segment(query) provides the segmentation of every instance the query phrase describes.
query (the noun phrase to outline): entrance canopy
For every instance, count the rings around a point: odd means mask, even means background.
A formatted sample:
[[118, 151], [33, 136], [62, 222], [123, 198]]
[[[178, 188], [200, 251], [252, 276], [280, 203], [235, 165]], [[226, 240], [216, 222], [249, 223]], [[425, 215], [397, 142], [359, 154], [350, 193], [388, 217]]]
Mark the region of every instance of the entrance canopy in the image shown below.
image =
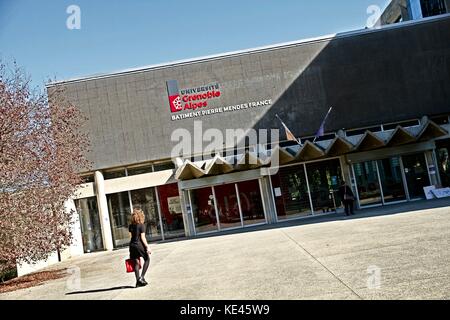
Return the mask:
[[[429, 119], [421, 125], [410, 127], [397, 126], [395, 129], [386, 131], [376, 132], [367, 131], [362, 134], [347, 137], [337, 136], [333, 139], [315, 142], [307, 141], [301, 145], [282, 147], [278, 146], [271, 150], [264, 150], [257, 152], [248, 151], [241, 155], [226, 157], [216, 156], [212, 159], [195, 162], [187, 160], [181, 162], [176, 171], [175, 178], [178, 180], [188, 180], [195, 179], [207, 176], [211, 176], [266, 167], [272, 165], [284, 165], [289, 163], [302, 162], [321, 159], [338, 156], [350, 153], [374, 150], [386, 147], [392, 147], [439, 138], [449, 134], [446, 130]], [[278, 159], [278, 163], [274, 162]]]

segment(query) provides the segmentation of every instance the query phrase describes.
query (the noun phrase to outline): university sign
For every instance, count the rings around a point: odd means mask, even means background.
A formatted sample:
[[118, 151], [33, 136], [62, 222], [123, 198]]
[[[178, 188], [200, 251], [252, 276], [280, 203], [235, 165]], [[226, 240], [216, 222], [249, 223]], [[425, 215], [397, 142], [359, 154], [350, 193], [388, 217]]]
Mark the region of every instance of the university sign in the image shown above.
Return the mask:
[[172, 114], [171, 119], [173, 121], [185, 119], [189, 118], [193, 118], [220, 113], [243, 110], [258, 107], [272, 105], [272, 99], [267, 99], [259, 101], [255, 101], [247, 102], [235, 105], [212, 108], [210, 102], [216, 100], [222, 96], [222, 92], [219, 84], [215, 83], [207, 85], [203, 85], [195, 88], [180, 89], [177, 79], [166, 81], [170, 110]]

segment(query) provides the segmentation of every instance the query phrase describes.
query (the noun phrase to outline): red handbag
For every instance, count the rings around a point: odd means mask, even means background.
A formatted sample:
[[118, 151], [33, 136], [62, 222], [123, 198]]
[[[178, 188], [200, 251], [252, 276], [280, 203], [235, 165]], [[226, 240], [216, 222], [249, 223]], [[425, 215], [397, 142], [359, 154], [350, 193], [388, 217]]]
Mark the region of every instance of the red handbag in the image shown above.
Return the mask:
[[[126, 272], [129, 273], [134, 272], [135, 263], [135, 259], [127, 259], [125, 260]], [[141, 269], [142, 268], [141, 261], [139, 258], [139, 269]]]

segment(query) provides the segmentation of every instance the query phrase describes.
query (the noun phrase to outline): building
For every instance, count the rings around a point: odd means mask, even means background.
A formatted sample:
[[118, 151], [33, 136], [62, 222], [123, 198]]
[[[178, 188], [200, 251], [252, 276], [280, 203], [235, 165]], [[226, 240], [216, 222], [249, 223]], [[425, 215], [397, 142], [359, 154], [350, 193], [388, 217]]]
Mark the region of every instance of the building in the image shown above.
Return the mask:
[[[450, 187], [449, 149], [450, 76], [450, 15], [443, 15], [422, 20], [283, 44], [54, 83], [48, 86], [50, 96], [55, 87], [63, 86], [69, 99], [89, 116], [86, 129], [91, 135], [93, 170], [83, 174], [87, 179], [68, 206], [77, 209], [76, 241], [70, 249], [72, 254], [119, 248], [128, 244], [128, 221], [132, 208], [139, 207], [146, 213], [148, 241], [153, 242], [263, 224], [335, 213], [342, 210], [336, 190], [342, 180], [348, 181], [357, 197], [357, 207], [382, 206], [425, 198], [424, 186]], [[240, 144], [224, 142], [222, 149], [208, 152], [196, 144], [190, 156], [173, 161], [171, 136], [178, 128], [187, 134], [198, 135], [199, 124], [203, 133], [210, 129], [223, 134], [228, 129], [264, 129], [281, 128], [277, 113], [303, 145], [281, 139], [263, 144]], [[313, 138], [330, 106], [334, 107], [326, 123], [326, 133], [314, 142]]]
[[444, 14], [450, 12], [450, 0], [392, 0], [382, 14], [379, 20], [379, 25], [384, 25], [419, 19]]

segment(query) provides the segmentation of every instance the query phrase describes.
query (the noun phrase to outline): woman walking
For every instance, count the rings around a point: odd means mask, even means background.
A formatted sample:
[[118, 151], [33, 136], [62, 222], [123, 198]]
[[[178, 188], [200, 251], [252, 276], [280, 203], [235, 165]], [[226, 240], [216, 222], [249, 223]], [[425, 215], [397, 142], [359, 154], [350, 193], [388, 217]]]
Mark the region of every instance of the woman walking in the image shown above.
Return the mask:
[[[145, 236], [145, 228], [144, 224], [145, 218], [143, 211], [140, 209], [134, 209], [132, 215], [131, 219], [131, 223], [129, 227], [129, 231], [131, 235], [131, 240], [129, 245], [130, 259], [134, 259], [134, 270], [136, 278], [136, 287], [140, 287], [145, 286], [148, 284], [145, 280], [145, 275], [149, 266], [150, 260], [149, 254], [151, 253], [147, 242]], [[142, 272], [143, 273], [139, 274], [140, 268], [140, 260], [141, 256], [144, 260], [144, 264], [142, 268]]]

